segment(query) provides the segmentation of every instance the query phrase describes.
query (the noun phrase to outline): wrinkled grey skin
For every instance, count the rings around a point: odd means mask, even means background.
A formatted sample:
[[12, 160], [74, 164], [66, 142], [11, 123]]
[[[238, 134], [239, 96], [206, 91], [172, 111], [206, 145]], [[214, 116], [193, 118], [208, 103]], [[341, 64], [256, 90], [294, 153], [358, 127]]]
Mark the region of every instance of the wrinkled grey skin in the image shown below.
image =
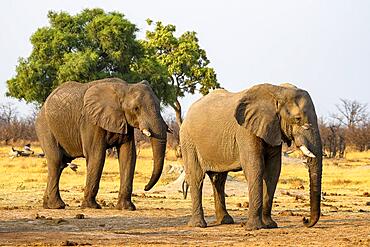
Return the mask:
[[308, 157], [308, 162], [310, 181], [310, 196], [311, 216], [309, 220], [304, 219], [304, 224], [309, 227], [315, 225], [320, 216], [320, 205], [322, 162], [322, 146], [314, 106], [308, 93], [289, 84], [278, 86], [267, 84], [262, 84], [238, 93], [231, 93], [225, 90], [216, 90], [194, 103], [189, 110], [180, 130], [180, 137], [186, 175], [186, 181], [190, 186], [192, 205], [192, 217], [189, 222], [190, 226], [206, 227], [202, 205], [202, 187], [205, 174], [209, 176], [213, 185], [217, 224], [229, 224], [234, 222], [232, 218], [227, 212], [225, 202], [225, 183], [228, 171], [243, 171], [248, 182], [249, 196], [249, 216], [246, 225], [246, 229], [251, 230], [266, 228], [276, 228], [277, 224], [271, 217], [271, 211], [273, 199], [281, 168], [281, 142], [287, 142], [289, 146], [293, 140], [297, 147], [305, 146], [311, 153], [312, 157]]
[[129, 84], [117, 78], [110, 78], [83, 84], [75, 82], [66, 82], [53, 91], [47, 99], [36, 120], [36, 131], [42, 148], [46, 155], [48, 167], [48, 179], [43, 204], [44, 208], [58, 209], [64, 208], [65, 204], [61, 198], [59, 190], [59, 180], [62, 172], [69, 162], [78, 157], [85, 157], [87, 162], [87, 170], [86, 183], [82, 207], [97, 208], [102, 208], [96, 201], [96, 197], [105, 159], [106, 149], [112, 147], [117, 147], [120, 173], [120, 188], [117, 205], [118, 209], [136, 210], [131, 200], [132, 188], [136, 158], [136, 149], [134, 143], [134, 128], [150, 131], [153, 152], [154, 166], [151, 178], [144, 190], [149, 190], [156, 184], [162, 172], [166, 146], [166, 135], [167, 127], [160, 113], [159, 101], [147, 82], [143, 82], [135, 84]]

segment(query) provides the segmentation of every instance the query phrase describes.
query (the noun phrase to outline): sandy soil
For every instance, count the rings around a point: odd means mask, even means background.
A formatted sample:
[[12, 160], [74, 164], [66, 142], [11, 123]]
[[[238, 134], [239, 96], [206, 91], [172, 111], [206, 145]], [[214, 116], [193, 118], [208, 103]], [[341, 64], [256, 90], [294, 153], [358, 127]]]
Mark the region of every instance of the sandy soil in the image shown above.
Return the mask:
[[186, 224], [190, 217], [191, 199], [184, 200], [175, 182], [165, 186], [158, 186], [152, 193], [144, 193], [140, 190], [136, 191], [133, 198], [138, 210], [133, 212], [116, 210], [112, 208], [114, 198], [109, 201], [100, 201], [104, 206], [102, 210], [79, 209], [80, 200], [69, 201], [70, 206], [63, 210], [48, 210], [42, 209], [40, 200], [31, 205], [2, 207], [0, 211], [0, 245], [47, 246], [71, 246], [75, 245], [112, 246], [129, 246], [158, 245], [177, 246], [181, 245], [192, 246], [362, 246], [370, 246], [370, 212], [366, 204], [370, 199], [367, 195], [352, 196], [333, 194], [324, 195], [323, 202], [323, 216], [315, 227], [309, 229], [302, 226], [302, 217], [309, 214], [308, 193], [301, 190], [279, 190], [276, 195], [275, 205], [273, 211], [275, 220], [279, 223], [279, 228], [270, 230], [246, 231], [242, 226], [247, 218], [247, 198], [244, 191], [245, 183], [234, 179], [227, 182], [227, 203], [229, 210], [235, 221], [234, 225], [213, 225], [215, 220], [212, 195], [209, 183], [207, 178], [204, 196], [204, 204], [206, 217], [209, 227], [203, 229], [187, 227]]

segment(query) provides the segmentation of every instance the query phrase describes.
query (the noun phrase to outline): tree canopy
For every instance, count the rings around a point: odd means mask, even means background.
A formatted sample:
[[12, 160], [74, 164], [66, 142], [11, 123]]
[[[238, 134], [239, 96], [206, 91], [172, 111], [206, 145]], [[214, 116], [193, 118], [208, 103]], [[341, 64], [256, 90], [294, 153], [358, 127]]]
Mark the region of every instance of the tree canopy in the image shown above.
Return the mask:
[[[176, 27], [170, 24], [164, 26], [160, 21], [155, 24], [154, 30], [146, 32], [146, 37], [143, 41], [136, 38], [137, 27], [118, 12], [106, 12], [98, 9], [86, 9], [74, 16], [66, 12], [48, 12], [49, 25], [38, 29], [30, 38], [33, 48], [29, 58], [20, 58], [16, 70], [16, 75], [7, 81], [8, 89], [7, 95], [41, 105], [54, 88], [65, 82], [71, 80], [85, 82], [108, 77], [118, 77], [130, 82], [135, 82], [143, 79], [147, 79], [163, 104], [172, 106], [176, 112], [178, 123], [181, 124], [182, 119], [179, 98], [184, 97], [186, 93], [194, 94], [196, 90], [203, 94], [207, 94], [210, 89], [219, 87], [214, 69], [209, 67], [209, 62], [205, 50], [201, 49], [195, 32], [186, 32], [178, 37], [175, 36]], [[153, 22], [148, 19], [149, 27]]]
[[[173, 24], [164, 25], [160, 22], [156, 22], [154, 29], [155, 30], [146, 32], [146, 39], [143, 43], [145, 49], [150, 56], [156, 58], [158, 62], [167, 69], [169, 84], [175, 88], [175, 100], [170, 104], [175, 111], [178, 124], [180, 125], [182, 121], [181, 108], [179, 98], [184, 97], [186, 93], [194, 94], [197, 89], [200, 93], [204, 95], [208, 93], [210, 89], [218, 88], [220, 86], [217, 81], [216, 74], [213, 68], [208, 67], [210, 62], [207, 57], [205, 50], [201, 49], [195, 32], [185, 32], [177, 38], [175, 35], [176, 28]], [[149, 19], [147, 19], [148, 26], [151, 26], [153, 22]]]
[[173, 102], [174, 89], [167, 83], [166, 69], [154, 59], [146, 55], [143, 47], [136, 37], [137, 27], [125, 18], [123, 14], [116, 12], [105, 13], [102, 9], [85, 9], [80, 13], [73, 16], [65, 12], [58, 12], [49, 11], [48, 16], [50, 26], [40, 28], [32, 35], [30, 40], [33, 46], [32, 52], [28, 58], [20, 58], [16, 70], [16, 76], [7, 81], [8, 89], [7, 95], [30, 102], [42, 104], [50, 93], [59, 85], [67, 81], [73, 80], [81, 82], [85, 82], [108, 77], [118, 77], [130, 82], [138, 81], [144, 79], [148, 80], [159, 97], [166, 104]]

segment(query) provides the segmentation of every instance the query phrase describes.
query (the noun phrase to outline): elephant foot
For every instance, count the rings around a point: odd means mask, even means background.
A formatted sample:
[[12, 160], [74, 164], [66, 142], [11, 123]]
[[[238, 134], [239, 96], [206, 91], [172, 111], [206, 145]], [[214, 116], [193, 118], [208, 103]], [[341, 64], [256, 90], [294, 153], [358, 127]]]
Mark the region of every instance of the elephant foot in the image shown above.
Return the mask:
[[85, 199], [82, 203], [81, 208], [86, 208], [101, 209], [102, 207], [94, 200], [87, 200]]
[[61, 199], [56, 199], [52, 200], [48, 199], [44, 199], [43, 204], [43, 208], [48, 209], [64, 209], [66, 205]]
[[266, 229], [267, 227], [267, 226], [263, 224], [261, 220], [257, 219], [249, 219], [246, 223], [244, 227], [246, 229], [244, 230], [250, 231], [262, 229]]
[[270, 217], [272, 216], [264, 216], [262, 222], [263, 220], [263, 224], [267, 227], [266, 228], [270, 229], [274, 228], [278, 228], [278, 226], [276, 222]]
[[222, 217], [218, 218], [217, 219], [216, 224], [234, 224], [234, 221], [232, 217], [228, 214], [225, 215], [221, 218]]
[[136, 206], [130, 201], [119, 201], [116, 206], [116, 209], [123, 210], [134, 211], [136, 210]]
[[207, 227], [207, 223], [205, 222], [204, 218], [194, 217], [192, 217], [188, 223], [188, 226], [193, 227], [198, 227], [203, 228]]

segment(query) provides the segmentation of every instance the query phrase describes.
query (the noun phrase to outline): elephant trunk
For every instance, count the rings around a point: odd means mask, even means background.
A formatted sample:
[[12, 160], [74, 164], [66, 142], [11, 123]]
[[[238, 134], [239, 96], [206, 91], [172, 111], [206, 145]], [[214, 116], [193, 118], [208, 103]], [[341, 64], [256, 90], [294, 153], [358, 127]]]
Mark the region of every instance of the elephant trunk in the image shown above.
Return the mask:
[[307, 227], [311, 227], [315, 225], [318, 221], [320, 217], [321, 213], [320, 208], [321, 199], [322, 167], [322, 146], [320, 134], [316, 123], [314, 123], [313, 128], [305, 132], [304, 138], [308, 148], [312, 151], [312, 155], [308, 157], [307, 162], [309, 170], [310, 184], [310, 219], [303, 218], [304, 225]]
[[152, 148], [153, 156], [153, 163], [154, 161], [152, 174], [150, 180], [147, 185], [146, 185], [144, 190], [147, 191], [149, 190], [156, 184], [160, 177], [163, 169], [165, 156], [166, 149], [167, 133], [166, 135], [167, 126], [162, 119], [163, 122], [162, 126], [159, 131], [154, 131], [154, 132], [150, 139]]
[[303, 220], [304, 225], [307, 227], [311, 227], [315, 225], [318, 221], [320, 217], [321, 211], [320, 212], [321, 192], [321, 188], [322, 166], [322, 154], [320, 155], [316, 155], [316, 158], [308, 158], [309, 171], [310, 181], [310, 218], [309, 220], [305, 218]]

